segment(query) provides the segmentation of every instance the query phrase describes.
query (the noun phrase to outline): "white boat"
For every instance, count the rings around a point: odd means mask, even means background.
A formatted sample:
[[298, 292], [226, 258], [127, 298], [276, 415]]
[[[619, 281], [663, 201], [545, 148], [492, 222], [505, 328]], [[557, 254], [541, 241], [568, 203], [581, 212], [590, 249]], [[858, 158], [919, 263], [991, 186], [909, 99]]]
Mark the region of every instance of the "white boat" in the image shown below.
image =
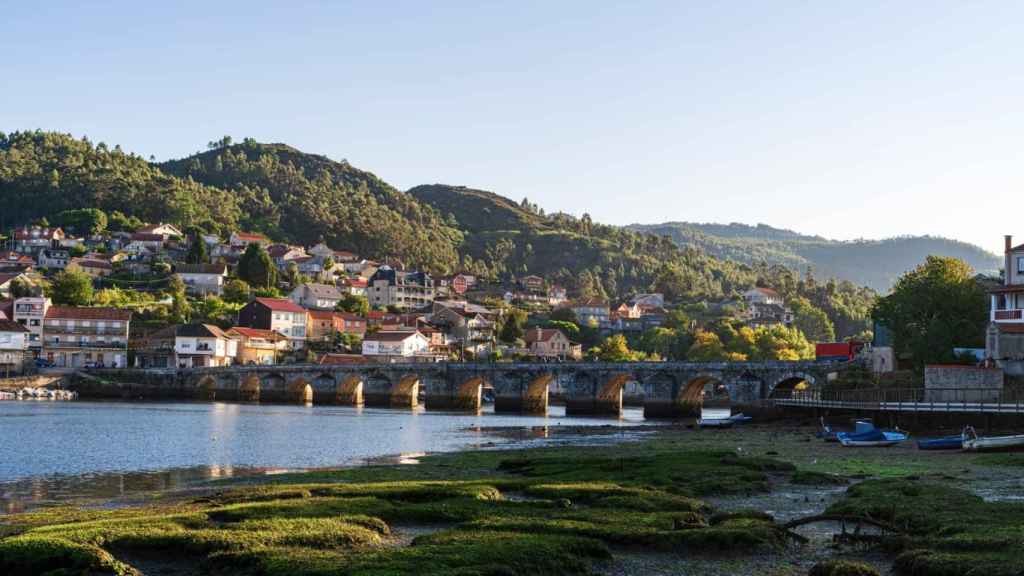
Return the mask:
[[968, 451], [989, 451], [1019, 449], [1024, 448], [1024, 435], [995, 436], [991, 437], [979, 437], [973, 427], [967, 425], [962, 432], [962, 440], [963, 450]]
[[737, 424], [741, 424], [750, 421], [752, 418], [741, 413], [730, 416], [727, 418], [717, 418], [699, 419], [697, 422], [697, 426], [701, 428], [727, 428]]

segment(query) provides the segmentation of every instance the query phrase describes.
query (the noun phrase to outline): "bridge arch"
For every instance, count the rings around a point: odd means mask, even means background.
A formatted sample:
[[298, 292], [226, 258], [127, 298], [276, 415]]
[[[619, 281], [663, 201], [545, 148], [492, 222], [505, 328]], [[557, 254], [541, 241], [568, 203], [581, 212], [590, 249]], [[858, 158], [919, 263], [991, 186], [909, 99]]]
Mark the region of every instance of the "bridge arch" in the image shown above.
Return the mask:
[[212, 401], [216, 399], [217, 384], [216, 380], [213, 376], [205, 375], [198, 381], [196, 392], [196, 399], [199, 400]]
[[357, 374], [353, 374], [341, 379], [337, 385], [335, 392], [335, 403], [342, 405], [350, 405], [359, 406], [364, 404], [363, 392], [364, 384], [362, 376]]
[[547, 370], [505, 370], [499, 373], [491, 373], [491, 382], [494, 388], [495, 399], [494, 412], [537, 414], [543, 415], [547, 413], [550, 399], [550, 387], [555, 382], [556, 372]]
[[334, 403], [336, 396], [336, 384], [335, 377], [331, 374], [323, 372], [316, 375], [312, 381], [313, 402], [317, 404], [327, 404]]
[[260, 388], [259, 397], [261, 401], [272, 402], [288, 402], [288, 391], [285, 377], [280, 372], [271, 372], [262, 375], [260, 378]]
[[644, 418], [657, 418], [674, 417], [678, 415], [679, 409], [677, 403], [677, 399], [679, 388], [679, 379], [675, 373], [664, 371], [656, 371], [645, 374], [640, 381], [644, 389]]
[[474, 376], [459, 384], [455, 392], [454, 407], [460, 409], [472, 411], [480, 411], [482, 404], [482, 400], [483, 388], [490, 383], [484, 378], [480, 376]]
[[292, 403], [307, 404], [312, 404], [314, 396], [312, 385], [302, 377], [298, 377], [287, 385], [287, 401]]
[[681, 415], [699, 417], [706, 401], [709, 397], [709, 391], [711, 396], [721, 400], [730, 401], [730, 391], [722, 374], [704, 372], [695, 375], [686, 381], [679, 383], [675, 397], [675, 403], [678, 407]]
[[260, 399], [260, 378], [255, 372], [241, 378], [238, 390], [238, 400], [249, 402], [258, 402]]
[[570, 388], [570, 393], [566, 398], [566, 414], [596, 414], [620, 416], [622, 411], [622, 403], [623, 391], [626, 385], [634, 376], [630, 373], [625, 372], [603, 373], [593, 373], [586, 371], [578, 371], [573, 376], [573, 382]]
[[794, 392], [808, 389], [814, 386], [816, 381], [813, 375], [802, 371], [794, 371], [784, 373], [776, 377], [764, 397], [772, 399], [790, 398]]
[[418, 404], [418, 400], [420, 384], [420, 378], [416, 373], [402, 376], [397, 382], [392, 385], [389, 397], [389, 405], [393, 407], [406, 408], [415, 408]]

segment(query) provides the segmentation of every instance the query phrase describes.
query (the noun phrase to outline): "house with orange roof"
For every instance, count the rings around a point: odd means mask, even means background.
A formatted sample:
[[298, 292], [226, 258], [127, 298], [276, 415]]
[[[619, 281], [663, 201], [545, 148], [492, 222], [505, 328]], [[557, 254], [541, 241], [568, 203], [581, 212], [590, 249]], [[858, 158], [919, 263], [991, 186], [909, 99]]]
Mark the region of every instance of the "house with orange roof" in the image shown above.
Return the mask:
[[270, 240], [265, 236], [263, 234], [250, 232], [233, 232], [229, 239], [229, 243], [231, 246], [244, 248], [250, 244], [259, 244], [265, 247], [270, 244]]

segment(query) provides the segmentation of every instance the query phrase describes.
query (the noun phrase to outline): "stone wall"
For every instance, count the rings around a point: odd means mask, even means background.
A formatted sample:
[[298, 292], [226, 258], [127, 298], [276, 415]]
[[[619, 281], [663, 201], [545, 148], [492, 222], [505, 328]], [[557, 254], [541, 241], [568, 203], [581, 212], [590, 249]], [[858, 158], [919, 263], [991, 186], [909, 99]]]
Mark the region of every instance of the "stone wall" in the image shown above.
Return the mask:
[[1004, 380], [1003, 370], [999, 368], [986, 368], [958, 365], [928, 365], [925, 369], [925, 391], [924, 402], [998, 402], [1003, 388]]

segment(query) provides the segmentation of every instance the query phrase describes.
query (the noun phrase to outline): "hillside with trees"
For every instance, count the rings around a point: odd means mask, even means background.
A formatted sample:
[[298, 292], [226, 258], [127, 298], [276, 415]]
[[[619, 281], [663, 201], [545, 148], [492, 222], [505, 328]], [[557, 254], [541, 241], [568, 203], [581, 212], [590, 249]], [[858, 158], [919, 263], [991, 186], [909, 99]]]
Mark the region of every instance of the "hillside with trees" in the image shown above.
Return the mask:
[[211, 150], [157, 165], [160, 170], [172, 175], [228, 191], [238, 200], [241, 210], [240, 224], [243, 229], [262, 232], [272, 238], [307, 245], [322, 241], [379, 258], [397, 258], [407, 265], [446, 273], [453, 271], [458, 261], [457, 249], [461, 239], [460, 232], [442, 220], [438, 212], [399, 191], [371, 173], [354, 168], [345, 161], [334, 161], [323, 156], [305, 153], [283, 144], [261, 144], [249, 139], [234, 145], [227, 139], [211, 144]]
[[[692, 304], [735, 300], [743, 291], [757, 284], [779, 288], [783, 282], [814, 284], [814, 278], [788, 270], [790, 281], [771, 267], [729, 256], [717, 257], [705, 247], [691, 243], [677, 246], [670, 238], [595, 222], [587, 215], [549, 214], [526, 198], [518, 203], [491, 192], [444, 185], [419, 186], [403, 193], [371, 173], [319, 155], [305, 153], [283, 144], [262, 144], [249, 139], [237, 144], [227, 137], [210, 143], [207, 150], [176, 160], [156, 164], [120, 149], [59, 133], [35, 131], [0, 135], [0, 201], [4, 207], [0, 225], [6, 229], [43, 220], [84, 233], [112, 230], [135, 230], [144, 222], [170, 222], [196, 236], [200, 231], [225, 236], [236, 230], [260, 232], [277, 241], [308, 245], [323, 241], [373, 259], [396, 261], [437, 274], [465, 271], [491, 281], [507, 283], [534, 273], [582, 298], [593, 297], [616, 301], [641, 292], [660, 291], [672, 302]], [[867, 313], [875, 294], [846, 282], [825, 282], [825, 287], [788, 292], [804, 330], [820, 338], [852, 336], [867, 328]]]
[[630, 225], [629, 229], [671, 237], [678, 245], [696, 247], [718, 258], [753, 264], [761, 263], [778, 264], [797, 270], [803, 270], [811, 266], [820, 277], [835, 277], [870, 287], [880, 292], [887, 292], [900, 275], [912, 269], [931, 255], [947, 256], [963, 260], [978, 272], [992, 274], [1002, 266], [1001, 259], [977, 246], [952, 239], [928, 236], [906, 236], [877, 240], [836, 241], [816, 236], [809, 236], [761, 224], [754, 226], [739, 224], [701, 224], [682, 222], [669, 222], [664, 224]]

